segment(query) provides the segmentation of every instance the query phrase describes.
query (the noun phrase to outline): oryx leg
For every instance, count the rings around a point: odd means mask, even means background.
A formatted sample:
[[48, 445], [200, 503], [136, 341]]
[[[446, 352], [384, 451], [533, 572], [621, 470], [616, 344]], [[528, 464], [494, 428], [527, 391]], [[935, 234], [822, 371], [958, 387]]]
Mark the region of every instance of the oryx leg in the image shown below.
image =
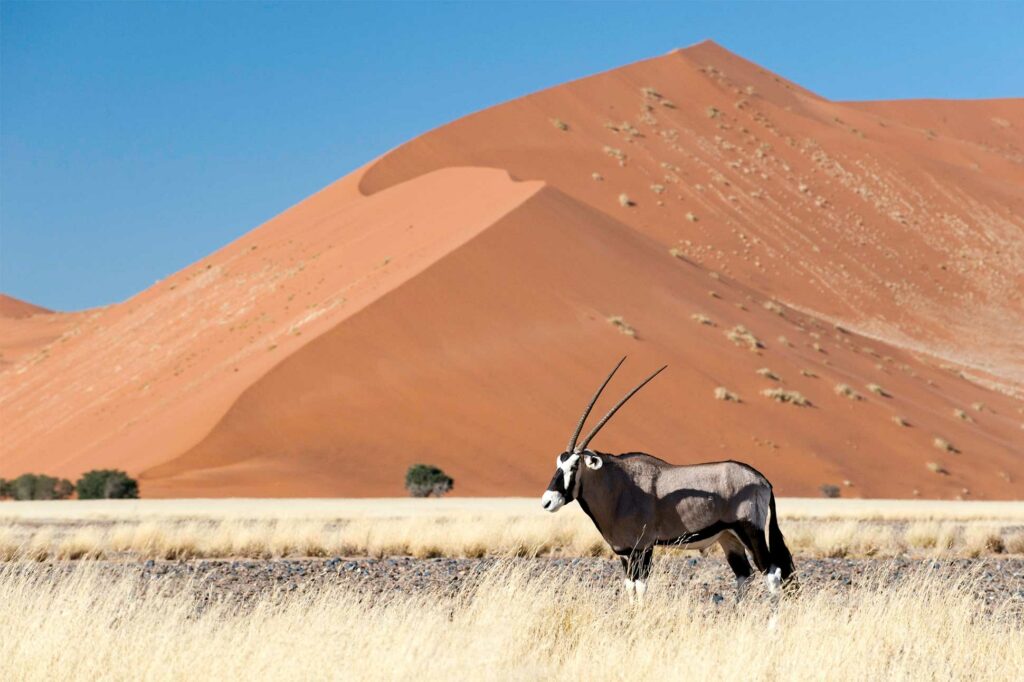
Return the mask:
[[781, 587], [781, 569], [771, 564], [769, 549], [764, 530], [751, 523], [745, 523], [740, 526], [739, 537], [752, 555], [757, 570], [763, 574], [767, 587], [772, 594], [777, 594]]
[[647, 581], [651, 571], [653, 552], [653, 548], [634, 550], [627, 555], [619, 555], [625, 574], [624, 586], [631, 603], [636, 596], [637, 601], [642, 602], [647, 588]]
[[744, 544], [731, 532], [726, 532], [720, 536], [719, 543], [725, 553], [726, 559], [736, 578], [737, 596], [737, 601], [741, 601], [747, 583], [751, 577], [752, 569], [746, 555]]

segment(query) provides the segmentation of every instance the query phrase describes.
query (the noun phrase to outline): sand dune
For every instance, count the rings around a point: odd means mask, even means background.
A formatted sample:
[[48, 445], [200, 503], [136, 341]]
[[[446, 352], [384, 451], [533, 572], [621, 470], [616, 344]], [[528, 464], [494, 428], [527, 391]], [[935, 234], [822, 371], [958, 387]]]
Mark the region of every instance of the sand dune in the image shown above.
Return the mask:
[[[844, 496], [1021, 498], [1024, 443], [1024, 101], [843, 103], [827, 101], [708, 42], [545, 91], [455, 121], [397, 148], [201, 261], [119, 305], [72, 315], [48, 314], [0, 317], [0, 412], [4, 421], [0, 476], [38, 469], [71, 476], [96, 466], [118, 466], [140, 475], [145, 496], [398, 496], [406, 466], [424, 460], [446, 468], [463, 495], [538, 495], [589, 393], [619, 356], [631, 355], [613, 394], [659, 364], [671, 366], [593, 442], [602, 451], [645, 450], [679, 463], [736, 457], [765, 471], [782, 495], [816, 495], [820, 484], [838, 484]], [[13, 323], [51, 319], [55, 336], [23, 344]], [[801, 393], [810, 406], [778, 403], [761, 394], [775, 388]], [[761, 348], [727, 338], [740, 325], [757, 337]], [[718, 386], [738, 395], [740, 402], [715, 399]]]

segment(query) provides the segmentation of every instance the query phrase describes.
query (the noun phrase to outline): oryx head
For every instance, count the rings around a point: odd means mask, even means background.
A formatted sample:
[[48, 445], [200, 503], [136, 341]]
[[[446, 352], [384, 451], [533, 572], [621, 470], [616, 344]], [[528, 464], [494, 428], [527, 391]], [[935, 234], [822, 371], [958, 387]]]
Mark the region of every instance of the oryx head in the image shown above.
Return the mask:
[[623, 357], [597, 390], [582, 415], [565, 451], [556, 457], [556, 470], [551, 482], [542, 497], [542, 507], [552, 513], [577, 498], [582, 477], [581, 464], [591, 470], [599, 470], [603, 464], [602, 456], [587, 449], [587, 445], [624, 403], [668, 366], [660, 368], [623, 397], [597, 424], [578, 445], [577, 440], [587, 418], [602, 392], [626, 358]]

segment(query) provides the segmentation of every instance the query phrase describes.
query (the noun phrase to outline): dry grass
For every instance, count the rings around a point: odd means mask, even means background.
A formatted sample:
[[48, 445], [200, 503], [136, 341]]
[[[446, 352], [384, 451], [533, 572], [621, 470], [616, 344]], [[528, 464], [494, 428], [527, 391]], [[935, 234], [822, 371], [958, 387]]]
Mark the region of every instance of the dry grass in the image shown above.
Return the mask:
[[762, 395], [778, 402], [791, 404], [799, 406], [811, 406], [811, 401], [797, 391], [783, 389], [781, 388], [772, 388], [760, 391]]
[[781, 380], [779, 376], [769, 368], [765, 367], [766, 368], [760, 368], [755, 372], [761, 376], [775, 381], [779, 381]]
[[[179, 558], [318, 556], [568, 556], [608, 555], [608, 550], [589, 519], [575, 506], [553, 515], [542, 511], [537, 499], [508, 498], [490, 499], [449, 498], [433, 500], [395, 499], [357, 500], [169, 500], [9, 503], [0, 506], [0, 559]], [[797, 556], [896, 555], [937, 548], [956, 556], [974, 556], [979, 533], [998, 533], [1007, 553], [1024, 553], [1024, 503], [780, 498], [778, 506], [782, 529]], [[938, 535], [938, 529], [953, 539], [928, 544], [918, 538], [925, 532]]]
[[714, 326], [713, 320], [708, 316], [701, 313], [695, 313], [691, 315], [691, 319], [703, 325]]
[[870, 383], [865, 387], [871, 392], [882, 397], [892, 397], [890, 393], [877, 383]]
[[247, 606], [209, 599], [195, 585], [144, 589], [128, 578], [106, 579], [96, 571], [80, 569], [56, 582], [10, 571], [0, 575], [0, 659], [17, 679], [181, 680], [199, 676], [206, 679], [419, 679], [510, 678], [623, 679], [624, 661], [631, 679], [674, 679], [684, 670], [693, 679], [823, 679], [846, 680], [1017, 679], [1024, 666], [1024, 627], [1003, 601], [988, 610], [976, 596], [981, 580], [973, 574], [955, 580], [918, 569], [892, 583], [888, 566], [858, 578], [854, 586], [805, 590], [776, 604], [755, 587], [738, 608], [729, 600], [718, 605], [704, 600], [693, 590], [671, 589], [657, 568], [643, 609], [629, 607], [616, 584], [578, 579], [571, 570], [549, 570], [538, 575], [512, 563], [498, 563], [452, 593], [431, 590], [411, 594], [393, 593], [369, 600], [358, 588], [334, 585], [262, 596]]
[[558, 118], [551, 118], [550, 121], [554, 127], [562, 131], [569, 131], [569, 125], [565, 122]]
[[631, 200], [627, 194], [623, 193], [619, 195], [618, 200], [619, 204], [624, 207], [631, 207], [635, 205], [635, 202]]
[[954, 454], [959, 453], [959, 450], [943, 437], [935, 437], [933, 440], [933, 446], [940, 450]]
[[606, 319], [607, 321], [618, 329], [622, 334], [636, 338], [636, 331], [632, 326], [625, 322], [624, 318], [621, 316], [611, 316]]
[[739, 403], [741, 401], [738, 395], [730, 391], [724, 387], [719, 386], [715, 388], [714, 395], [717, 400], [735, 402]]
[[619, 161], [620, 165], [624, 164], [627, 158], [624, 152], [620, 149], [608, 146], [605, 146], [603, 149], [604, 153]]
[[737, 345], [745, 346], [752, 351], [756, 351], [760, 349], [764, 348], [764, 344], [749, 330], [744, 325], [738, 325], [724, 333], [728, 339]]
[[901, 416], [894, 416], [890, 419], [896, 424], [902, 427], [907, 427], [910, 425], [907, 419]]
[[861, 400], [862, 396], [851, 387], [843, 382], [835, 386], [835, 390], [836, 394], [852, 400]]

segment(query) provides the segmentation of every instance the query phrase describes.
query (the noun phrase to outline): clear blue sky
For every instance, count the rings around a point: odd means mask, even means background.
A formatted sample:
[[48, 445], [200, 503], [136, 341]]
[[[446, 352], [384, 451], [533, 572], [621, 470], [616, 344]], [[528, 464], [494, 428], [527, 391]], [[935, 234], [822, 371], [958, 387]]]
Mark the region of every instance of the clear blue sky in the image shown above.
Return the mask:
[[741, 55], [832, 99], [1020, 97], [1024, 91], [1024, 3], [892, 3], [492, 4], [20, 3], [3, 1], [0, 12], [0, 290], [58, 310], [78, 309], [122, 300], [223, 245], [368, 160], [422, 132], [470, 112], [540, 89], [710, 38]]

